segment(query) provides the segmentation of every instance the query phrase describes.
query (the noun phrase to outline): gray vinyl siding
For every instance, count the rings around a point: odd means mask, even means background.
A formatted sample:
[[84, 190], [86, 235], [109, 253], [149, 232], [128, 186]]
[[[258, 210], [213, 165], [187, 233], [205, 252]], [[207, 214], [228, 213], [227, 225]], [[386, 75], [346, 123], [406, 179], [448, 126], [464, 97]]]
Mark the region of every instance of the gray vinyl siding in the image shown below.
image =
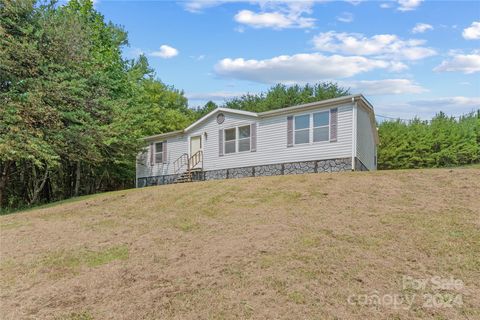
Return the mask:
[[[157, 163], [152, 166], [150, 162], [151, 157], [149, 156], [146, 157], [146, 164], [144, 165], [137, 161], [136, 172], [137, 177], [143, 177], [165, 175], [174, 173], [174, 161], [184, 153], [189, 151], [187, 149], [188, 145], [186, 140], [183, 135], [180, 135], [170, 138], [157, 141], [158, 142], [163, 141], [167, 141], [167, 161], [164, 163]], [[147, 152], [150, 153], [149, 149]]]
[[[341, 158], [352, 157], [352, 129], [353, 119], [352, 112], [353, 104], [347, 104], [338, 107], [338, 133], [336, 142], [321, 142], [298, 145], [287, 147], [287, 116], [292, 115], [310, 114], [319, 111], [329, 110], [330, 108], [319, 108], [306, 111], [294, 112], [288, 114], [276, 115], [262, 118], [253, 116], [225, 113], [225, 122], [219, 126], [216, 121], [216, 117], [212, 116], [192, 129], [187, 133], [166, 139], [168, 146], [168, 160], [166, 164], [144, 165], [137, 165], [137, 177], [157, 176], [174, 173], [173, 162], [184, 153], [189, 153], [189, 137], [201, 135], [204, 155], [204, 171], [269, 164]], [[249, 125], [257, 122], [257, 146], [255, 152], [240, 152], [219, 156], [219, 129], [226, 129], [239, 126]]]
[[356, 147], [356, 151], [358, 159], [370, 170], [376, 170], [375, 161], [375, 142], [371, 123], [369, 113], [361, 107], [357, 107], [357, 128], [356, 132], [357, 136]]

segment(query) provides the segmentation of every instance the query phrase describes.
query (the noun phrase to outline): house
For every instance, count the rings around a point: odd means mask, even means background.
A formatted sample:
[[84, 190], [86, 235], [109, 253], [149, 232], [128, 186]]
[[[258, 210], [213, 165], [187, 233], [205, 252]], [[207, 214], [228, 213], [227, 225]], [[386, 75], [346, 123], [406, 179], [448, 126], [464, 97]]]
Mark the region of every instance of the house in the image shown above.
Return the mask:
[[376, 157], [379, 140], [376, 128], [373, 107], [362, 94], [342, 97], [258, 113], [225, 108], [217, 108], [183, 130], [160, 134], [144, 138], [147, 147], [137, 156], [136, 183], [138, 187], [178, 182], [258, 176], [354, 170], [376, 170]]

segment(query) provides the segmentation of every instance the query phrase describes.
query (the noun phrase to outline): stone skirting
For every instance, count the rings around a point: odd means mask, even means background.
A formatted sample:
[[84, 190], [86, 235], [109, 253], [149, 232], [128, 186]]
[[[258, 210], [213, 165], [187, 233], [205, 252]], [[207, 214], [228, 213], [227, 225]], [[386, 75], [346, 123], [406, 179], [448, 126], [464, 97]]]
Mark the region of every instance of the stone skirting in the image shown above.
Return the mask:
[[[351, 158], [336, 159], [312, 161], [298, 162], [266, 165], [224, 169], [214, 170], [199, 172], [195, 172], [192, 178], [194, 181], [213, 180], [239, 178], [248, 177], [267, 176], [295, 174], [350, 171], [352, 169], [351, 162]], [[172, 184], [179, 175], [174, 174], [161, 176], [137, 178], [137, 187], [142, 187], [155, 185]], [[361, 171], [369, 170], [356, 158], [355, 160], [356, 170]]]

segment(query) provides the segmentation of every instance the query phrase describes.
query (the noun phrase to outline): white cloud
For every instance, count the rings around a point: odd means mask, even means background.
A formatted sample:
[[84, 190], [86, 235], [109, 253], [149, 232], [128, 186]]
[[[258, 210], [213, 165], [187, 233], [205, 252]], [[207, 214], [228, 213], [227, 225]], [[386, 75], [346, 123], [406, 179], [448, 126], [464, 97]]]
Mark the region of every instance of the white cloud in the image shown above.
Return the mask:
[[354, 15], [352, 13], [348, 12], [343, 12], [341, 15], [337, 16], [337, 20], [341, 22], [348, 23], [353, 22], [354, 18]]
[[[331, 1], [332, 0], [188, 0], [182, 2], [185, 9], [188, 11], [197, 13], [209, 8], [225, 4], [232, 3], [240, 3], [255, 4], [259, 5], [263, 9], [268, 9], [277, 8], [280, 6], [288, 5], [293, 9], [297, 8], [304, 9], [306, 8], [310, 10], [310, 9], [315, 3], [319, 3]], [[345, 0], [355, 5], [361, 2], [361, 0]]]
[[389, 3], [381, 3], [380, 6], [380, 8], [385, 9], [391, 8], [391, 4]]
[[480, 21], [475, 21], [477, 22], [472, 22], [471, 26], [465, 29], [464, 29], [462, 34], [465, 39], [470, 40], [476, 40], [480, 39]]
[[417, 23], [413, 29], [412, 28], [412, 33], [423, 33], [429, 30], [433, 30], [433, 26], [429, 24], [423, 23]]
[[317, 53], [307, 54], [284, 55], [262, 60], [246, 60], [242, 58], [233, 59], [227, 58], [218, 62], [214, 68], [216, 73], [220, 76], [263, 83], [297, 83], [316, 82], [323, 79], [328, 79], [347, 78], [362, 73], [377, 69], [383, 69], [391, 71], [398, 71], [403, 70], [407, 67], [402, 63], [379, 60], [356, 56], [343, 56], [337, 55], [327, 56]]
[[480, 97], [452, 96], [454, 97], [449, 97], [427, 98], [404, 102], [393, 102], [391, 97], [387, 97], [384, 99], [378, 99], [377, 103], [375, 103], [377, 115], [384, 115], [394, 117], [398, 117], [406, 119], [411, 119], [415, 117], [419, 117], [422, 119], [431, 119], [436, 114], [441, 111], [452, 116], [457, 116], [471, 112], [480, 109]]
[[308, 28], [313, 27], [315, 19], [311, 18], [302, 17], [298, 15], [290, 15], [279, 12], [272, 12], [256, 13], [249, 10], [242, 10], [235, 15], [235, 20], [239, 23], [251, 26], [255, 28], [272, 28], [276, 29], [291, 28]]
[[429, 91], [421, 86], [415, 83], [408, 79], [383, 79], [381, 80], [364, 80], [341, 83], [341, 85], [349, 87], [354, 91], [368, 95], [387, 95], [396, 94], [394, 95], [403, 94], [417, 94]]
[[396, 9], [403, 12], [415, 10], [423, 1], [424, 0], [398, 0], [399, 7]]
[[456, 96], [454, 97], [445, 97], [430, 99], [426, 99], [414, 101], [411, 101], [410, 104], [419, 106], [436, 107], [443, 108], [447, 107], [451, 108], [452, 107], [456, 108], [460, 107], [475, 108], [480, 108], [480, 97], [472, 97]]
[[333, 52], [346, 54], [363, 55], [371, 55], [383, 58], [391, 58], [401, 60], [417, 60], [432, 56], [437, 53], [434, 49], [422, 46], [426, 41], [415, 39], [403, 40], [399, 39], [396, 35], [388, 34], [375, 35], [369, 38], [361, 34], [353, 33], [338, 33], [334, 31], [321, 33], [313, 38], [313, 43], [315, 48], [320, 51]]
[[177, 49], [167, 45], [161, 45], [159, 51], [155, 51], [150, 53], [151, 56], [158, 57], [166, 59], [171, 58], [177, 56], [179, 52], [178, 51]]
[[239, 10], [235, 16], [235, 20], [239, 23], [257, 28], [272, 28], [276, 29], [291, 28], [312, 28], [315, 22], [315, 18], [309, 17], [313, 12], [312, 7], [317, 3], [331, 1], [329, 0], [240, 0], [191, 0], [184, 3], [185, 9], [191, 12], [200, 12], [208, 8], [222, 5], [228, 3], [247, 3], [259, 6], [259, 11], [245, 10]]
[[185, 95], [189, 100], [204, 101], [210, 101], [208, 100], [217, 101], [222, 101], [233, 98], [238, 97], [244, 94], [244, 92], [236, 92], [220, 91], [216, 91], [218, 92], [196, 93], [188, 93]]
[[184, 6], [184, 8], [188, 11], [197, 13], [203, 11], [203, 10], [208, 8], [213, 7], [229, 2], [235, 2], [237, 1], [219, 0], [190, 0], [192, 1], [187, 1], [183, 2]]
[[315, 1], [260, 1], [255, 1], [260, 6], [260, 12], [254, 12], [250, 10], [242, 10], [237, 13], [234, 18], [236, 22], [256, 28], [272, 28], [276, 29], [293, 28], [312, 28], [315, 22], [315, 18], [307, 17], [306, 15], [312, 14], [312, 8]]
[[352, 5], [356, 6], [365, 1], [363, 0], [344, 0], [347, 2], [351, 4]]
[[480, 51], [475, 51], [470, 54], [455, 53], [451, 53], [452, 58], [449, 60], [445, 60], [441, 62], [442, 63], [432, 70], [439, 72], [461, 72], [467, 74], [472, 74], [480, 71]]

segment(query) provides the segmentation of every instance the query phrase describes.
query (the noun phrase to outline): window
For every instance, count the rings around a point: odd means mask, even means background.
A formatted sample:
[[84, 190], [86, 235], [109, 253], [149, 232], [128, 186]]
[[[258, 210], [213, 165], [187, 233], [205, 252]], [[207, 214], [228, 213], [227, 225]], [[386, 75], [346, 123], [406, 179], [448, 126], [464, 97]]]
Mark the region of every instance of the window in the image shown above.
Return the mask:
[[294, 138], [295, 144], [309, 143], [310, 139], [309, 140], [310, 130], [310, 115], [303, 115], [299, 116], [295, 116], [294, 119], [294, 130], [295, 136]]
[[163, 143], [161, 142], [157, 142], [159, 143], [155, 143], [155, 163], [162, 163], [163, 161]]
[[236, 152], [236, 128], [232, 128], [230, 129], [226, 129], [225, 132], [225, 154], [234, 153]]
[[239, 133], [238, 148], [239, 152], [246, 151], [250, 151], [250, 126], [244, 126], [238, 128]]
[[324, 111], [322, 112], [314, 113], [313, 116], [313, 142], [328, 141], [329, 139], [329, 111]]
[[250, 125], [246, 126], [238, 127], [224, 130], [225, 139], [224, 146], [225, 154], [240, 152], [251, 151], [251, 138]]
[[142, 166], [146, 166], [147, 164], [148, 152], [148, 148], [144, 148], [137, 156], [137, 164]]

